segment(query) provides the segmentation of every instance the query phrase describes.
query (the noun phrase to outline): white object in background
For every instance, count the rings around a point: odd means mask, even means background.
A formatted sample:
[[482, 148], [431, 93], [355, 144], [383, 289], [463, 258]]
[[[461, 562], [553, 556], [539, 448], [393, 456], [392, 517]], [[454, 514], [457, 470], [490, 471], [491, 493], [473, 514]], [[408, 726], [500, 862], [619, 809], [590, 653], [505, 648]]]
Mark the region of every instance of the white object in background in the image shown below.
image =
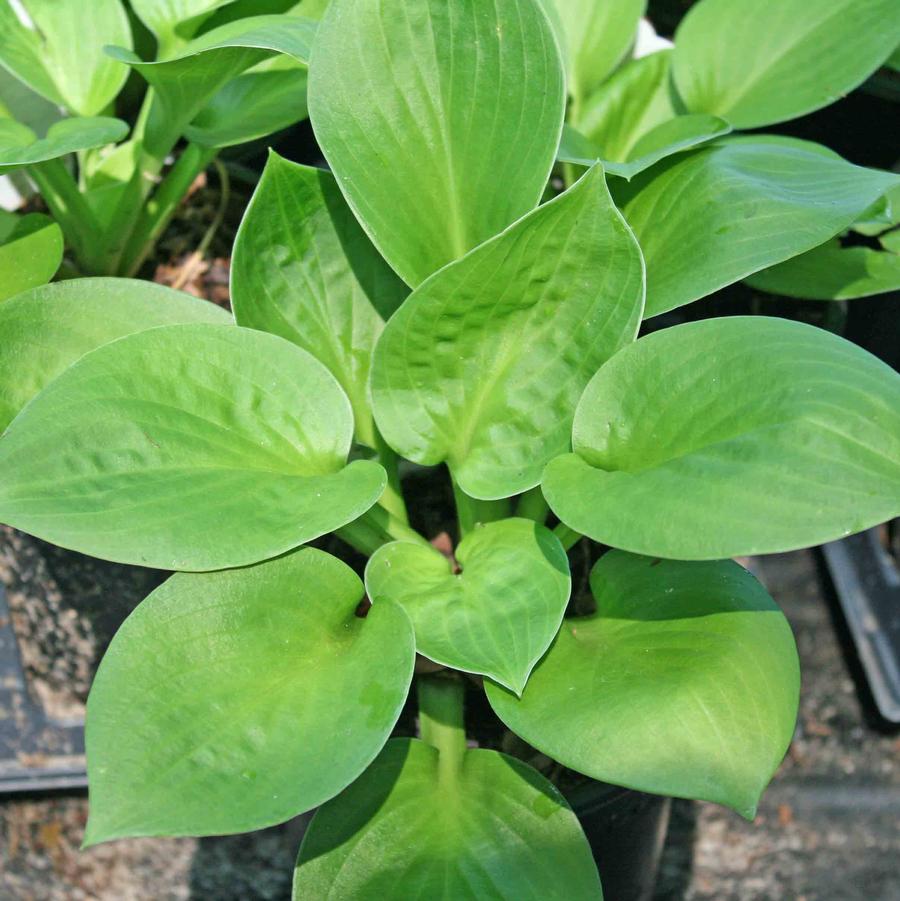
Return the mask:
[[662, 50], [671, 48], [675, 45], [669, 39], [659, 36], [651, 22], [644, 17], [639, 23], [637, 37], [633, 53], [634, 58], [640, 58]]

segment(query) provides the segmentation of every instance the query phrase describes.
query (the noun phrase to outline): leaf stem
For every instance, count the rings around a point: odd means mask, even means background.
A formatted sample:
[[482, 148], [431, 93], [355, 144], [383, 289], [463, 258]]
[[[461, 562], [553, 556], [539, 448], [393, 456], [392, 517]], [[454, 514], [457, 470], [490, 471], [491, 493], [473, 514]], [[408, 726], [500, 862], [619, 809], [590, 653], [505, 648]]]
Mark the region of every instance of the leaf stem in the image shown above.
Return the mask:
[[454, 674], [443, 674], [418, 677], [417, 694], [419, 710], [419, 729], [421, 739], [439, 751], [438, 768], [439, 778], [443, 780], [455, 778], [461, 766], [467, 748], [463, 713], [464, 687], [459, 677]]
[[122, 256], [120, 271], [128, 277], [133, 277], [143, 264], [174, 215], [194, 180], [217, 157], [217, 150], [189, 143], [142, 211], [141, 216], [130, 237]]
[[472, 497], [465, 493], [451, 475], [452, 484], [457, 513], [460, 540], [472, 531], [478, 525], [502, 519], [509, 515], [510, 503], [508, 497], [496, 500], [480, 500]]
[[41, 193], [53, 215], [63, 230], [70, 245], [79, 259], [89, 254], [86, 242], [96, 235], [99, 227], [95, 217], [61, 159], [52, 159], [29, 167], [28, 171]]
[[399, 473], [399, 459], [397, 454], [386, 442], [377, 427], [374, 429], [375, 435], [375, 443], [379, 461], [387, 472], [388, 482], [379, 504], [404, 524], [409, 525], [408, 512], [404, 498]]
[[554, 529], [554, 533], [561, 543], [566, 551], [570, 550], [576, 543], [584, 537], [582, 534], [575, 531], [563, 523], [559, 523]]
[[540, 484], [520, 496], [516, 509], [516, 516], [518, 517], [530, 519], [542, 524], [544, 523], [549, 512], [549, 506], [542, 492]]
[[395, 541], [405, 541], [431, 547], [430, 543], [418, 532], [392, 515], [381, 506], [375, 506], [353, 522], [335, 531], [337, 536], [365, 555], [370, 556], [383, 545]]

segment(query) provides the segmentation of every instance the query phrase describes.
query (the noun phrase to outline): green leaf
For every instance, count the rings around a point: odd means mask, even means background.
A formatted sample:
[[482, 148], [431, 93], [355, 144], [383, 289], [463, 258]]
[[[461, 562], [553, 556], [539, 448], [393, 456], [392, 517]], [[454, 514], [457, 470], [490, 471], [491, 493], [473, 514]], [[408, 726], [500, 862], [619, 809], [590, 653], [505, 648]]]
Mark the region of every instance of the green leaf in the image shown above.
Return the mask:
[[371, 558], [366, 569], [366, 590], [375, 605], [387, 600], [401, 605], [414, 623], [417, 651], [434, 661], [456, 669], [488, 676], [520, 694], [533, 668], [552, 641], [560, 625], [569, 598], [571, 582], [566, 554], [558, 539], [545, 527], [526, 519], [510, 519], [486, 524], [465, 537], [454, 553], [461, 571], [456, 574], [450, 561], [433, 548], [399, 541], [381, 547]]
[[388, 443], [404, 456], [423, 465], [447, 461], [461, 488], [472, 497], [487, 499], [506, 497], [537, 485], [546, 462], [569, 448], [570, 425], [577, 400], [594, 371], [619, 348], [633, 340], [642, 311], [643, 270], [639, 247], [609, 197], [600, 166], [593, 168], [569, 190], [421, 284], [390, 320], [376, 348], [371, 381], [377, 422]]
[[449, 5], [443, 0], [381, 0], [333, 0], [320, 26], [310, 68], [309, 99], [310, 114], [321, 148], [352, 208], [382, 254], [406, 282], [414, 287], [435, 271], [498, 233], [538, 204], [553, 164], [564, 113], [564, 76], [556, 42], [544, 13], [533, 0], [496, 0], [487, 4], [469, 0]]
[[184, 132], [187, 139], [202, 146], [221, 148], [255, 140], [284, 129], [307, 117], [307, 70], [305, 65], [287, 56], [279, 56], [262, 62], [227, 82], [210, 100]]
[[409, 688], [415, 656], [412, 629], [403, 611], [391, 604], [380, 606], [363, 619], [354, 615], [364, 591], [358, 578], [342, 561], [308, 547], [281, 558], [244, 569], [173, 576], [143, 602], [121, 627], [100, 665], [88, 700], [86, 740], [90, 789], [90, 814], [85, 845], [125, 836], [218, 834], [248, 831], [276, 824], [325, 802], [355, 779], [383, 747], [398, 717]]
[[759, 272], [746, 280], [753, 288], [770, 293], [806, 299], [823, 300], [843, 300], [870, 296], [900, 289], [900, 257], [892, 253], [859, 246], [843, 248], [838, 238], [769, 269]]
[[47, 100], [20, 81], [0, 65], [0, 117], [6, 116], [17, 121], [38, 133], [45, 133], [51, 124], [63, 118], [59, 106]]
[[900, 180], [893, 174], [854, 166], [812, 143], [761, 136], [728, 138], [709, 147], [675, 157], [666, 164], [650, 169], [616, 191], [616, 198], [641, 247], [647, 266], [647, 316], [653, 316], [707, 295], [750, 274], [816, 247], [847, 228], [870, 204]]
[[293, 901], [341, 901], [352, 898], [408, 899], [413, 897], [447, 901], [462, 899], [505, 899], [509, 901], [597, 901], [603, 897], [591, 850], [575, 816], [556, 787], [523, 762], [491, 750], [467, 750], [460, 771], [447, 780], [441, 769], [437, 750], [413, 738], [390, 740], [373, 764], [355, 783], [317, 812], [305, 836], [294, 873]]
[[354, 430], [350, 405], [336, 381], [312, 356], [279, 337], [230, 325], [192, 324], [161, 327], [123, 337], [86, 355], [59, 376], [18, 415], [0, 441], [0, 521], [67, 548], [114, 561], [179, 570], [205, 570], [244, 565], [277, 555], [348, 523], [366, 511], [381, 495], [386, 475], [379, 465], [365, 460], [344, 466]]
[[884, 249], [894, 254], [900, 254], [900, 229], [896, 229], [885, 233], [879, 237], [879, 242]]
[[221, 7], [229, 5], [234, 0], [130, 0], [133, 10], [150, 31], [156, 36], [163, 54], [170, 48], [178, 45], [180, 39], [191, 38], [197, 30], [210, 15]]
[[720, 114], [738, 128], [754, 128], [792, 119], [831, 104], [860, 84], [888, 58], [900, 41], [900, 23], [895, 0], [756, 0], [751, 9], [733, 0], [702, 0], [688, 12], [676, 33], [673, 72], [678, 91], [691, 111]]
[[107, 278], [88, 278], [65, 281], [33, 289], [0, 304], [0, 434], [20, 410], [58, 375], [86, 353], [125, 335], [159, 326], [191, 322], [228, 322], [232, 319], [224, 310], [212, 304], [147, 281]]
[[278, 334], [310, 352], [331, 371], [349, 397], [355, 415], [357, 439], [373, 447], [375, 440], [368, 383], [373, 348], [383, 328], [383, 322], [400, 304], [409, 291], [373, 247], [343, 199], [331, 173], [295, 164], [271, 152], [262, 177], [246, 213], [235, 243], [232, 270], [233, 307], [238, 324]]
[[[63, 260], [64, 242], [61, 230], [55, 222], [45, 215], [35, 213], [15, 218], [11, 228], [0, 221], [0, 302], [28, 289], [45, 284], [53, 277]], [[6, 355], [0, 338], [0, 360]], [[4, 425], [0, 422], [0, 432]], [[0, 315], [0, 324], [4, 318]]]
[[851, 227], [853, 231], [868, 236], [876, 236], [895, 225], [900, 224], [900, 182], [890, 189], [864, 212], [859, 219], [854, 222]]
[[719, 117], [704, 115], [685, 115], [669, 120], [653, 128], [635, 144], [624, 162], [616, 162], [604, 159], [602, 150], [570, 126], [564, 126], [562, 139], [557, 156], [557, 160], [588, 167], [599, 161], [607, 173], [630, 180], [666, 157], [689, 150], [727, 134], [731, 131], [731, 126]]
[[832, 334], [803, 324], [763, 317], [731, 317], [687, 324], [657, 332], [624, 349], [598, 372], [579, 404], [573, 432], [574, 453], [556, 459], [547, 467], [542, 488], [552, 509], [568, 526], [598, 541], [633, 552], [677, 559], [712, 559], [792, 550], [832, 540], [883, 522], [900, 513], [900, 375], [870, 354]]
[[16, 169], [119, 141], [128, 134], [128, 124], [118, 119], [103, 117], [89, 118], [65, 118], [51, 125], [45, 137], [40, 139], [28, 128], [13, 120], [0, 118], [0, 174]]
[[131, 33], [126, 13], [119, 0], [91, 0], [87, 2], [61, 2], [57, 0], [19, 0], [14, 7], [12, 0], [0, 0], [0, 64], [32, 89], [54, 103], [64, 106], [79, 116], [94, 117], [111, 103], [125, 83], [128, 71], [101, 52], [107, 43], [131, 47]]
[[647, 0], [606, 0], [600, 4], [595, 0], [550, 0], [555, 6], [562, 24], [565, 37], [569, 93], [578, 100], [588, 95], [604, 81], [626, 54], [635, 41], [639, 22], [646, 10]]
[[535, 670], [521, 700], [495, 684], [485, 683], [490, 704], [506, 725], [532, 745], [567, 766], [593, 778], [652, 793], [724, 803], [751, 820], [762, 792], [783, 758], [792, 737], [798, 707], [799, 671], [796, 649], [788, 622], [760, 584], [747, 572], [731, 561], [689, 563], [652, 559], [612, 550], [597, 563], [590, 578], [598, 609], [593, 615], [565, 621], [555, 644]]
[[284, 54], [306, 64], [316, 26], [314, 22], [299, 18], [280, 15], [252, 17], [229, 23], [204, 34], [190, 42], [177, 57], [155, 62], [143, 62], [135, 54], [121, 48], [111, 47], [106, 50], [111, 56], [134, 67], [156, 91], [156, 101], [151, 109], [146, 129], [145, 144], [150, 153], [167, 153], [177, 138], [215, 95], [232, 79], [266, 59], [278, 54]]
[[588, 139], [602, 149], [605, 157], [611, 161], [625, 162], [637, 142], [652, 129], [676, 117], [680, 113], [676, 107], [670, 84], [671, 50], [665, 50], [628, 62], [588, 98], [578, 111], [573, 123]]

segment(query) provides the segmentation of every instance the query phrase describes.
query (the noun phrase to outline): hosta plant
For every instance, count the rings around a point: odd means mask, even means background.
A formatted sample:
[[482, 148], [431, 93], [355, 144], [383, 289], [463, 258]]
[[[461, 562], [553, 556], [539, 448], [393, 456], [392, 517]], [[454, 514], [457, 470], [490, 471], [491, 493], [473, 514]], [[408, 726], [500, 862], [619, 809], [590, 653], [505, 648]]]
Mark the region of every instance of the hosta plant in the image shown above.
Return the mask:
[[[623, 64], [642, 3], [607, 3], [594, 22], [590, 4], [525, 0], [332, 0], [311, 47], [308, 107], [329, 172], [271, 156], [235, 242], [231, 314], [164, 288], [127, 280], [82, 279], [25, 291], [0, 306], [0, 520], [63, 546], [111, 560], [176, 571], [127, 619], [102, 662], [87, 706], [87, 743], [91, 807], [86, 844], [139, 835], [206, 835], [262, 828], [318, 807], [298, 854], [295, 898], [600, 898], [600, 880], [585, 835], [554, 780], [563, 772], [658, 794], [716, 801], [751, 819], [794, 730], [800, 676], [788, 622], [760, 583], [732, 558], [802, 548], [875, 525], [900, 512], [900, 376], [864, 351], [825, 331], [770, 316], [708, 319], [637, 336], [643, 319], [824, 247], [852, 225], [883, 217], [898, 177], [852, 165], [823, 147], [763, 134], [729, 135], [805, 113], [855, 85], [890, 53], [898, 39], [890, 2], [854, 0], [854, 17], [823, 14], [829, 4], [800, 0], [763, 4], [702, 0], [686, 20], [673, 52]], [[427, 479], [448, 479], [457, 504], [454, 546], [418, 531]], [[574, 596], [567, 549], [594, 542], [587, 596]], [[502, 728], [464, 717], [464, 700], [483, 692]], [[524, 758], [558, 762], [538, 772]]]
[[[62, 261], [62, 233], [77, 271], [90, 275], [132, 274], [138, 270], [197, 175], [209, 166], [221, 149], [262, 137], [305, 118], [308, 51], [322, 2], [309, 0], [130, 0], [131, 16], [122, 0], [0, 0], [0, 175], [24, 172], [38, 188], [56, 223], [43, 219], [43, 240], [33, 238], [27, 250], [38, 262], [16, 279], [16, 286], [32, 287], [50, 279]], [[114, 117], [116, 103], [133, 69], [143, 85], [143, 100], [132, 123]], [[143, 60], [133, 49], [137, 41], [145, 45], [151, 58]], [[0, 226], [0, 256], [12, 241]], [[0, 301], [13, 292], [0, 278]], [[39, 223], [19, 227], [32, 235]]]

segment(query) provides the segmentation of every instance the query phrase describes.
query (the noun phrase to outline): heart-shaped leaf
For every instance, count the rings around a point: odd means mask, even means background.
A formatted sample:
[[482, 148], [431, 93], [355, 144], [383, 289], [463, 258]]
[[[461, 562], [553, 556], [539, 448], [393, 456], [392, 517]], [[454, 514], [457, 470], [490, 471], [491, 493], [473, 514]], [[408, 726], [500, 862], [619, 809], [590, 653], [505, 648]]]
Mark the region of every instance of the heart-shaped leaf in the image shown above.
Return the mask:
[[702, 0], [685, 17], [676, 34], [673, 71], [678, 90], [690, 110], [721, 115], [738, 128], [755, 128], [795, 118], [830, 104], [857, 86], [887, 59], [900, 42], [900, 18], [897, 14], [896, 0], [756, 0], [751, 8], [731, 0]]
[[302, 63], [306, 63], [316, 26], [314, 22], [296, 17], [276, 16], [257, 16], [229, 23], [204, 34], [190, 42], [176, 57], [156, 62], [142, 62], [134, 53], [117, 47], [106, 48], [110, 55], [136, 69], [156, 91], [156, 100], [149, 114], [144, 141], [146, 148], [153, 154], [168, 153], [175, 141], [195, 117], [228, 81], [268, 58], [282, 53]]
[[372, 353], [384, 321], [408, 295], [408, 289], [378, 254], [344, 201], [331, 173], [295, 164], [271, 153], [262, 177], [243, 220], [235, 244], [232, 268], [232, 297], [237, 323], [283, 336], [314, 355], [332, 372], [350, 399], [355, 416], [357, 440], [374, 447], [375, 439], [368, 385]]
[[486, 682], [489, 701], [505, 724], [535, 747], [569, 767], [597, 779], [652, 793], [707, 800], [728, 806], [752, 819], [760, 796], [783, 757], [792, 736], [798, 707], [799, 667], [793, 638], [786, 619], [758, 582], [734, 562], [687, 563], [647, 558], [612, 550], [599, 561], [590, 578], [598, 609], [593, 615], [565, 621], [556, 642], [534, 672], [521, 699], [500, 687]]
[[0, 305], [0, 434], [6, 428], [18, 412], [53, 379], [86, 353], [125, 335], [159, 326], [193, 322], [228, 323], [232, 317], [215, 305], [147, 281], [109, 278], [89, 278], [69, 280], [33, 289]]
[[357, 518], [377, 501], [386, 482], [383, 468], [366, 460], [344, 466], [354, 430], [350, 405], [335, 379], [312, 356], [279, 337], [230, 325], [190, 324], [159, 327], [130, 335], [92, 351], [60, 375], [17, 416], [0, 441], [0, 521], [65, 547], [106, 559], [176, 570], [204, 570], [248, 564], [280, 554]]
[[769, 269], [759, 272], [746, 280], [753, 288], [770, 293], [815, 300], [846, 300], [900, 290], [900, 256], [894, 253], [861, 246], [843, 247], [837, 238], [823, 245]]
[[494, 0], [490, 3], [447, 4], [444, 0], [384, 0], [376, 5], [366, 0], [332, 0], [316, 39], [310, 70], [309, 97], [310, 114], [319, 143], [349, 202], [378, 249], [406, 282], [414, 287], [439, 268], [492, 237], [538, 205], [552, 166], [564, 115], [564, 76], [556, 42], [544, 13], [534, 0]]
[[624, 349], [598, 372], [579, 404], [573, 432], [574, 453], [556, 459], [547, 467], [542, 488], [552, 509], [568, 526], [601, 542], [639, 553], [679, 559], [709, 559], [786, 551], [832, 540], [883, 522], [900, 513], [900, 376], [884, 363], [841, 338], [808, 325], [763, 317], [731, 317], [688, 324], [657, 332]]
[[[53, 277], [63, 260], [64, 242], [61, 230], [53, 220], [41, 214], [34, 213], [18, 217], [11, 217], [11, 221], [0, 220], [0, 302], [29, 289], [45, 284]], [[0, 360], [7, 354], [0, 337]], [[0, 336], [3, 330], [3, 317], [0, 313]], [[4, 425], [0, 416], [0, 432]], [[5, 372], [0, 378], [0, 382], [4, 381]], [[15, 377], [20, 378], [21, 374], [16, 372]]]
[[391, 739], [370, 768], [344, 792], [317, 811], [301, 845], [294, 878], [293, 901], [336, 901], [353, 898], [497, 899], [501, 901], [600, 901], [602, 892], [589, 845], [573, 812], [555, 786], [524, 763], [497, 752], [483, 749], [466, 751], [460, 770], [449, 780], [441, 769], [438, 751], [419, 740]]
[[637, 141], [624, 162], [609, 161], [603, 158], [603, 151], [571, 126], [565, 126], [557, 156], [559, 161], [588, 167], [601, 161], [606, 172], [629, 180], [666, 157], [691, 149], [727, 134], [731, 131], [731, 125], [718, 117], [706, 115], [687, 115], [675, 117], [653, 128]]
[[66, 107], [78, 116], [95, 116], [109, 106], [127, 79], [127, 69], [104, 55], [103, 48], [107, 43], [131, 47], [131, 32], [126, 12], [119, 0], [91, 0], [87, 2], [62, 2], [55, 0], [0, 0], [0, 64], [32, 89], [54, 103]]
[[66, 118], [51, 125], [45, 137], [40, 139], [28, 128], [13, 120], [0, 118], [0, 174], [22, 167], [27, 166], [112, 143], [122, 139], [128, 134], [128, 125], [121, 120], [104, 117], [89, 118]]
[[381, 547], [371, 558], [366, 569], [366, 589], [374, 604], [390, 600], [401, 605], [414, 623], [417, 651], [434, 661], [456, 669], [487, 675], [520, 694], [533, 668], [556, 635], [568, 602], [571, 582], [565, 550], [550, 530], [530, 520], [509, 519], [486, 524], [465, 537], [456, 550], [456, 559], [462, 571], [454, 574], [450, 561], [435, 549], [399, 541]]
[[847, 228], [857, 217], [898, 180], [898, 176], [852, 165], [805, 142], [754, 136], [740, 139], [728, 138], [707, 148], [674, 157], [665, 165], [648, 170], [616, 191], [616, 198], [640, 244], [647, 266], [647, 316], [656, 315], [707, 295], [750, 274], [816, 247]]
[[606, 159], [619, 162], [627, 160], [637, 142], [652, 129], [678, 116], [670, 85], [671, 50], [664, 50], [626, 63], [605, 83], [591, 95], [579, 109], [573, 125], [602, 151]]
[[569, 430], [577, 400], [594, 371], [619, 348], [633, 340], [642, 310], [643, 270], [639, 247], [608, 195], [601, 167], [595, 167], [570, 189], [421, 284], [391, 319], [377, 345], [371, 378], [376, 420], [387, 441], [407, 458], [426, 465], [446, 460], [460, 486], [473, 497], [489, 499], [509, 496], [537, 485], [546, 462], [569, 447]]
[[185, 131], [187, 139], [202, 146], [220, 148], [252, 141], [289, 127], [307, 117], [307, 66], [290, 57], [278, 56], [260, 63], [229, 81], [213, 96]]
[[403, 611], [387, 603], [362, 619], [354, 615], [363, 593], [359, 579], [345, 564], [321, 551], [307, 548], [249, 568], [204, 574], [176, 574], [146, 599], [120, 628], [100, 666], [88, 699], [86, 739], [91, 811], [85, 841], [87, 845], [129, 835], [203, 835], [249, 831], [278, 823], [326, 801], [354, 780], [380, 751], [396, 721], [410, 686], [415, 654], [412, 629]]
[[639, 22], [646, 9], [647, 0], [606, 0], [600, 4], [595, 0], [549, 0], [555, 6], [562, 24], [567, 61], [569, 93], [579, 102], [599, 86], [622, 59], [635, 41]]

